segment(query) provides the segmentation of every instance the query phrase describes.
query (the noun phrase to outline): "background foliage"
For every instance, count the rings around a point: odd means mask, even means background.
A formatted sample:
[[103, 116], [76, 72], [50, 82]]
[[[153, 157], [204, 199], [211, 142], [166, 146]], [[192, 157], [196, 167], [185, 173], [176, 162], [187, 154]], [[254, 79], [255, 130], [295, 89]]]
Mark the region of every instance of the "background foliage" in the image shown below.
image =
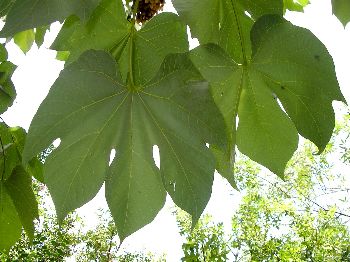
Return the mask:
[[190, 219], [183, 211], [177, 211], [177, 219], [181, 234], [187, 238], [183, 246], [184, 254], [183, 261], [350, 261], [349, 247], [350, 243], [350, 233], [348, 225], [350, 210], [348, 202], [347, 171], [335, 167], [341, 164], [334, 160], [334, 155], [339, 154], [342, 158], [341, 162], [348, 167], [349, 137], [349, 118], [347, 114], [342, 122], [337, 126], [335, 135], [328, 146], [325, 153], [320, 156], [313, 155], [314, 148], [310, 143], [306, 142], [289, 163], [285, 181], [279, 180], [245, 157], [238, 158], [236, 168], [236, 177], [243, 196], [239, 207], [232, 219], [231, 228], [224, 230], [223, 225], [214, 223], [210, 216], [205, 216], [197, 225], [195, 229], [191, 232]]

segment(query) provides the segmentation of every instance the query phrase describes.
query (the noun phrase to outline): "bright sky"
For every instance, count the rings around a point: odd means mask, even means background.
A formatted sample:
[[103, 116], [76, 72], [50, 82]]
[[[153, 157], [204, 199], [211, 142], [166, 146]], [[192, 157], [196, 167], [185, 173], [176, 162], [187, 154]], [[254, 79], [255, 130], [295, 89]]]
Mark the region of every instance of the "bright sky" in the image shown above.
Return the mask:
[[[39, 49], [35, 46], [25, 56], [12, 42], [7, 45], [9, 53], [9, 60], [19, 66], [14, 74], [13, 79], [17, 92], [17, 98], [14, 104], [2, 117], [10, 126], [18, 125], [28, 129], [30, 122], [43, 99], [44, 99], [63, 66], [62, 62], [55, 60], [56, 52], [48, 49], [61, 26], [57, 23], [52, 26], [50, 33], [46, 36], [44, 45]], [[349, 70], [350, 52], [350, 25], [345, 30], [340, 22], [331, 14], [330, 0], [315, 0], [306, 8], [304, 13], [290, 13], [285, 17], [295, 24], [309, 29], [324, 43], [334, 60], [338, 79], [342, 91], [346, 99], [350, 102], [350, 74]], [[177, 230], [175, 219], [171, 214], [172, 204], [170, 197], [166, 205], [153, 222], [125, 240], [123, 247], [129, 250], [147, 250], [161, 254], [166, 252], [168, 261], [179, 261], [182, 255], [181, 246], [182, 242]], [[225, 227], [230, 229], [230, 219], [240, 202], [240, 194], [232, 190], [227, 183], [216, 174], [211, 199], [205, 211], [213, 215], [216, 222], [224, 222]], [[96, 216], [94, 212], [100, 207], [107, 207], [104, 198], [104, 193], [102, 189], [94, 200], [79, 209], [79, 214], [85, 217], [86, 224], [92, 227], [96, 222]], [[166, 4], [165, 11], [175, 11], [171, 5]], [[196, 41], [191, 41], [192, 48], [196, 45]]]

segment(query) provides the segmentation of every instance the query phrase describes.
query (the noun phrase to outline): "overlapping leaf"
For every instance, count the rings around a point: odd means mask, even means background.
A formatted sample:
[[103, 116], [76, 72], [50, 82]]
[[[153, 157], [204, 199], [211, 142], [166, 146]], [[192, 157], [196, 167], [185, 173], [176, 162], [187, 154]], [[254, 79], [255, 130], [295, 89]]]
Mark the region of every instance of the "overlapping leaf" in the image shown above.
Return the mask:
[[303, 12], [304, 7], [309, 4], [309, 0], [283, 0], [284, 7], [284, 11], [288, 10], [292, 11]]
[[336, 15], [343, 25], [345, 27], [350, 20], [350, 1], [346, 0], [332, 0], [332, 6], [333, 14]]
[[12, 75], [16, 67], [15, 65], [8, 61], [6, 61], [8, 56], [6, 48], [1, 44], [0, 45], [0, 114], [1, 114], [7, 110], [7, 108], [11, 106], [16, 96], [16, 93], [15, 88], [11, 80]]
[[23, 31], [16, 34], [13, 39], [14, 39], [15, 44], [26, 54], [31, 48], [35, 40], [35, 34], [34, 29], [28, 29], [30, 30]]
[[90, 20], [85, 23], [72, 19], [67, 20], [54, 43], [53, 42], [52, 48], [59, 51], [69, 51], [69, 62], [73, 61], [83, 52], [90, 49], [109, 51], [118, 61], [122, 78], [125, 81], [130, 70], [129, 63], [130, 54], [133, 58], [132, 70], [136, 72], [135, 80], [138, 84], [142, 82], [149, 81], [157, 71], [165, 56], [170, 53], [186, 52], [188, 49], [188, 43], [185, 26], [180, 20], [178, 16], [172, 13], [163, 13], [155, 17], [151, 20], [139, 31], [134, 30], [130, 22], [127, 21], [123, 5], [121, 1], [107, 0], [102, 0], [100, 4], [93, 13]]
[[22, 31], [48, 25], [56, 21], [62, 21], [70, 15], [75, 15], [82, 20], [88, 19], [100, 0], [68, 0], [70, 1], [62, 0], [19, 0], [15, 1], [4, 1], [0, 7], [3, 8], [1, 13], [2, 15], [6, 14], [6, 22], [4, 27], [0, 33], [0, 37], [9, 37], [13, 36], [17, 33]]
[[76, 17], [72, 17], [66, 20], [56, 39], [51, 48], [58, 51], [70, 51], [70, 61], [72, 61], [79, 57], [83, 52], [90, 49], [105, 50], [118, 49], [118, 47], [122, 49], [126, 43], [130, 34], [131, 27], [131, 23], [127, 21], [122, 1], [108, 0], [102, 0], [92, 14], [90, 19], [86, 21], [81, 21]]
[[[227, 123], [231, 124], [233, 134], [236, 127], [232, 125], [238, 114], [239, 120], [236, 136], [236, 141], [239, 149], [254, 160], [264, 165], [277, 174], [282, 176], [285, 165], [297, 147], [297, 133], [294, 125], [301, 135], [313, 141], [318, 147], [320, 152], [324, 149], [332, 133], [334, 125], [334, 114], [331, 101], [336, 100], [345, 101], [339, 89], [335, 74], [332, 60], [326, 49], [318, 39], [307, 30], [294, 26], [278, 16], [272, 16], [261, 17], [256, 23], [252, 31], [252, 46], [253, 56], [247, 66], [238, 64], [219, 47], [215, 45], [202, 46], [192, 51], [192, 59], [200, 71], [212, 84], [214, 98], [224, 114]], [[277, 99], [282, 103], [283, 109], [279, 106]]]
[[273, 0], [269, 1], [261, 0], [240, 0], [236, 1], [228, 0], [172, 0], [173, 3], [180, 16], [190, 27], [193, 37], [197, 37], [201, 44], [212, 43], [217, 43], [238, 63], [244, 63], [244, 55], [248, 60], [250, 56], [250, 43], [249, 36], [250, 30], [255, 20], [261, 16], [267, 14], [278, 14], [282, 15], [283, 11], [283, 4], [282, 0]]
[[[23, 150], [25, 139], [25, 131], [20, 128], [9, 128], [4, 123], [0, 123], [0, 140], [1, 144], [0, 159], [0, 250], [8, 250], [20, 237], [23, 226], [30, 239], [34, 236], [34, 227], [33, 220], [38, 217], [38, 209], [36, 200], [31, 185], [31, 175], [26, 171], [30, 168], [33, 170], [34, 163], [38, 167], [37, 159], [35, 156], [26, 168], [22, 166], [21, 154]], [[39, 178], [43, 174], [36, 173]]]
[[15, 207], [5, 187], [1, 181], [0, 184], [0, 251], [7, 250], [18, 240], [21, 235], [22, 227]]

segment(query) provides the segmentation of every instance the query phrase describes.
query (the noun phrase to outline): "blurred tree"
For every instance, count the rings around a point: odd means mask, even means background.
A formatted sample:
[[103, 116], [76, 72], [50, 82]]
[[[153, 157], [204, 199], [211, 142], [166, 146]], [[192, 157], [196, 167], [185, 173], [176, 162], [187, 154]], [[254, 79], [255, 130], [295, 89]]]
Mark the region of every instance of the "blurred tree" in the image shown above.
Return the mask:
[[[222, 223], [215, 224], [208, 215], [204, 216], [192, 232], [190, 218], [181, 211], [176, 211], [180, 234], [186, 238], [183, 248], [184, 254], [183, 261], [318, 261], [350, 261], [350, 232], [348, 226], [350, 214], [347, 197], [349, 189], [344, 170], [349, 170], [349, 150], [350, 118], [348, 114], [337, 126], [336, 131], [325, 152], [321, 155], [315, 155], [315, 147], [307, 141], [290, 161], [285, 173], [284, 181], [275, 177], [260, 166], [242, 155], [237, 158], [235, 174], [238, 186], [242, 194], [242, 200], [237, 212], [232, 219], [232, 230], [224, 230]], [[340, 164], [344, 165], [344, 169], [334, 168]]]
[[164, 256], [158, 257], [149, 252], [145, 252], [141, 251], [137, 252], [128, 252], [119, 250], [120, 244], [118, 235], [117, 230], [109, 211], [102, 209], [98, 211], [99, 222], [96, 228], [89, 230], [82, 235], [82, 240], [80, 247], [76, 256], [76, 261], [83, 262], [93, 261], [104, 262], [116, 261], [125, 262], [131, 262], [135, 261], [142, 262], [158, 262], [165, 261]]
[[21, 239], [9, 250], [8, 254], [0, 253], [0, 261], [6, 262], [21, 261], [31, 262], [46, 261], [62, 261], [74, 254], [76, 246], [80, 241], [80, 233], [79, 228], [82, 224], [80, 217], [75, 213], [70, 214], [62, 223], [61, 225], [58, 225], [53, 209], [52, 204], [48, 203], [50, 199], [46, 187], [37, 182], [34, 185], [34, 191], [37, 195], [37, 199], [39, 203], [39, 220], [36, 221], [34, 238], [31, 244], [28, 238], [23, 231]]

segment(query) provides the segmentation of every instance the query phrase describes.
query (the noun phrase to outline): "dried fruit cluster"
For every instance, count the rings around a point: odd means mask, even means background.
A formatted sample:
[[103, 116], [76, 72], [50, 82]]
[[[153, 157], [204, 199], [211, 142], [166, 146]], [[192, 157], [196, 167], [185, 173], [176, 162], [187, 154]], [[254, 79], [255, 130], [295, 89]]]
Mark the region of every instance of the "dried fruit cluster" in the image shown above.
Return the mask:
[[139, 23], [143, 23], [149, 20], [150, 19], [162, 9], [165, 3], [165, 0], [139, 0], [138, 6], [138, 10], [136, 14], [136, 21]]

